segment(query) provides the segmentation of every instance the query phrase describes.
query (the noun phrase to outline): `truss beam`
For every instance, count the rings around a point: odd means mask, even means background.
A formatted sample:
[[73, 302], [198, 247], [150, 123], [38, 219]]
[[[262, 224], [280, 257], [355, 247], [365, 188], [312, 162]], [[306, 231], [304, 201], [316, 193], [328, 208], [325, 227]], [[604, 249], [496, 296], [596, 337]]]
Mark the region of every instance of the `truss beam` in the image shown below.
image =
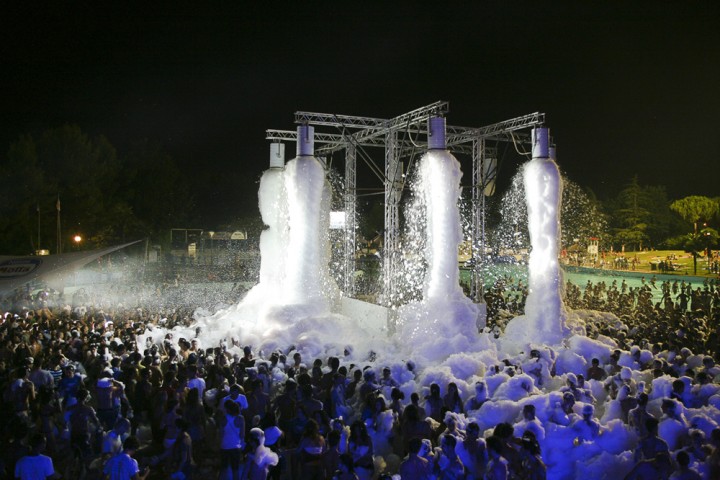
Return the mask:
[[[344, 273], [343, 286], [347, 295], [352, 296], [355, 292], [354, 277], [356, 241], [357, 159], [359, 155], [383, 181], [385, 200], [385, 221], [383, 255], [383, 280], [382, 303], [390, 307], [396, 307], [400, 297], [394, 279], [399, 267], [400, 220], [399, 209], [403, 186], [403, 160], [425, 149], [427, 134], [426, 121], [432, 116], [444, 116], [449, 110], [449, 102], [439, 101], [390, 119], [310, 112], [295, 112], [295, 123], [337, 128], [341, 133], [325, 133], [315, 129], [316, 156], [328, 155], [339, 150], [345, 150], [345, 190], [344, 203], [346, 222], [344, 241]], [[472, 156], [473, 168], [472, 202], [473, 207], [472, 246], [473, 270], [471, 294], [475, 301], [483, 301], [482, 264], [485, 252], [485, 189], [491, 178], [485, 175], [487, 162], [498, 157], [496, 149], [489, 146], [489, 142], [511, 142], [525, 144], [530, 143], [530, 136], [521, 130], [544, 124], [546, 114], [537, 112], [477, 128], [446, 125], [446, 136], [448, 151]], [[297, 141], [296, 131], [266, 130], [266, 139], [273, 141]], [[385, 166], [381, 168], [363, 151], [363, 147], [384, 147]]]
[[353, 128], [357, 128], [378, 127], [388, 120], [376, 118], [345, 115], [308, 112], [295, 112], [295, 124], [306, 124], [320, 126], [327, 126]]

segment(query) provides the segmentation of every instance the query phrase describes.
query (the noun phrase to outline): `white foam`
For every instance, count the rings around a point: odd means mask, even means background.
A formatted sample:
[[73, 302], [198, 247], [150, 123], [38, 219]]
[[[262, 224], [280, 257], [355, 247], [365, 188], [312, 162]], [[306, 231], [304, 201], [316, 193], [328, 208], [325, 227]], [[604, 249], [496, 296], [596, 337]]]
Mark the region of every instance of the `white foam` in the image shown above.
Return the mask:
[[524, 165], [524, 183], [528, 213], [528, 223], [532, 249], [529, 258], [529, 291], [525, 307], [526, 317], [513, 320], [509, 323], [522, 323], [523, 327], [508, 325], [514, 341], [520, 343], [532, 341], [552, 345], [558, 345], [568, 332], [566, 321], [567, 316], [561, 299], [562, 277], [558, 260], [558, 249], [560, 234], [559, 208], [562, 189], [559, 171], [555, 162], [549, 159], [534, 158]]
[[461, 239], [461, 228], [458, 201], [460, 197], [460, 180], [462, 176], [459, 163], [448, 151], [430, 151], [420, 159], [419, 178], [416, 187], [416, 195], [421, 198], [426, 211], [425, 220], [426, 249], [425, 258], [428, 265], [423, 287], [423, 299], [403, 306], [397, 311], [400, 319], [399, 336], [405, 345], [411, 346], [414, 353], [429, 361], [443, 360], [452, 352], [477, 351], [481, 348], [477, 335], [479, 311], [476, 305], [465, 296], [459, 284], [459, 269], [457, 255]]

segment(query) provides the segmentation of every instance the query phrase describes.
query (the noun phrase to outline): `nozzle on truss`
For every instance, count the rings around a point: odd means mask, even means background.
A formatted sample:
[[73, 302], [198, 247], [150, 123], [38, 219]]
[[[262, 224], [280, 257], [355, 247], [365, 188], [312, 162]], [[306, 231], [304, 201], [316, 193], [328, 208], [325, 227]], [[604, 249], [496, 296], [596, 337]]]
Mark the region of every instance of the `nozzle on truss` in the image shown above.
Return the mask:
[[428, 118], [428, 150], [444, 150], [447, 148], [446, 141], [446, 119], [443, 117], [437, 116], [433, 116]]
[[284, 168], [285, 160], [285, 145], [279, 142], [277, 143], [270, 143], [270, 168]]
[[532, 130], [532, 158], [550, 158], [549, 145], [549, 129], [545, 127], [537, 127]]
[[296, 152], [297, 156], [314, 156], [314, 127], [307, 125], [301, 125], [297, 127], [297, 147]]

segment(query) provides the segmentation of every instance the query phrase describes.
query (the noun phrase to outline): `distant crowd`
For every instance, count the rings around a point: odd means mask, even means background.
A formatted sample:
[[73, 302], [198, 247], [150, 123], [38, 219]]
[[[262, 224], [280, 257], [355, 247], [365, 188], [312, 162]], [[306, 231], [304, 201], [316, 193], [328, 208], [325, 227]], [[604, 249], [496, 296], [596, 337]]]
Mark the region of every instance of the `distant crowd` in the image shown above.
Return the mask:
[[[583, 288], [567, 281], [564, 291], [564, 302], [567, 307], [574, 310], [583, 309], [610, 312], [618, 316], [626, 328], [616, 332], [611, 326], [601, 328], [600, 332], [618, 340], [628, 348], [633, 341], [681, 348], [686, 347], [695, 352], [711, 354], [720, 358], [720, 281], [707, 279], [700, 283], [693, 284], [682, 279], [659, 282], [653, 276], [648, 279], [642, 278], [642, 286], [629, 288], [625, 280], [593, 283], [589, 281]], [[523, 313], [528, 291], [524, 282], [504, 277], [496, 282], [485, 295], [488, 313], [488, 326], [500, 332], [508, 319]]]
[[[146, 291], [139, 289], [78, 291], [71, 299], [53, 298], [51, 294], [19, 295], [3, 305], [0, 329], [0, 391], [3, 410], [0, 471], [5, 478], [108, 478], [357, 479], [388, 478], [417, 479], [544, 479], [549, 468], [564, 468], [552, 452], [561, 438], [569, 438], [580, 452], [621, 430], [633, 453], [625, 478], [720, 479], [720, 368], [714, 363], [718, 355], [718, 285], [710, 282], [696, 288], [683, 282], [654, 284], [652, 280], [635, 290], [618, 283], [565, 287], [568, 307], [616, 312], [621, 323], [591, 316], [586, 323], [587, 337], [605, 346], [574, 360], [579, 367], [570, 372], [563, 352], [542, 346], [481, 368], [465, 382], [426, 380], [411, 359], [404, 365], [384, 365], [381, 360], [344, 357], [306, 358], [292, 345], [274, 352], [259, 352], [238, 343], [205, 345], [200, 331], [186, 338], [168, 331], [159, 342], [143, 341], [148, 330], [192, 325], [195, 308], [209, 308], [233, 295], [208, 291], [196, 296], [174, 284]], [[501, 329], [506, 312], [521, 312], [527, 287], [507, 280], [488, 291], [489, 328]], [[660, 288], [664, 300], [653, 304], [651, 291]]]

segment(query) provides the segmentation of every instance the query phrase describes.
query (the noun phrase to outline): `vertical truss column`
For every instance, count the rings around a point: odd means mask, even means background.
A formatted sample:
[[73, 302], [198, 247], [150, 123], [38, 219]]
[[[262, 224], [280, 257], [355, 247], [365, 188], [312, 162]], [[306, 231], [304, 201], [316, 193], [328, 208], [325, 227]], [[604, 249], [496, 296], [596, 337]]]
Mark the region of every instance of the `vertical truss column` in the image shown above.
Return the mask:
[[479, 137], [473, 140], [473, 159], [472, 220], [472, 246], [473, 272], [471, 282], [471, 297], [476, 303], [484, 300], [484, 285], [483, 270], [486, 259], [486, 234], [485, 225], [486, 195], [491, 195], [494, 188], [494, 183], [497, 172], [497, 148], [488, 147], [485, 138]]
[[482, 274], [482, 268], [484, 260], [485, 248], [485, 234], [484, 230], [485, 222], [485, 201], [483, 179], [483, 164], [485, 149], [485, 139], [481, 137], [473, 140], [472, 161], [472, 179], [473, 183], [472, 192], [472, 239], [471, 243], [472, 259], [471, 298], [476, 302], [482, 302], [484, 293], [484, 280]]
[[345, 192], [344, 199], [345, 221], [344, 244], [344, 295], [351, 298], [355, 293], [355, 281], [356, 227], [356, 146], [353, 144], [347, 144], [345, 151]]
[[395, 280], [398, 266], [400, 228], [399, 221], [399, 204], [402, 191], [402, 164], [399, 158], [397, 131], [390, 131], [386, 133], [385, 152], [385, 178], [384, 182], [385, 204], [384, 208], [385, 222], [383, 253], [383, 304], [389, 307], [396, 306], [398, 301], [397, 284]]

